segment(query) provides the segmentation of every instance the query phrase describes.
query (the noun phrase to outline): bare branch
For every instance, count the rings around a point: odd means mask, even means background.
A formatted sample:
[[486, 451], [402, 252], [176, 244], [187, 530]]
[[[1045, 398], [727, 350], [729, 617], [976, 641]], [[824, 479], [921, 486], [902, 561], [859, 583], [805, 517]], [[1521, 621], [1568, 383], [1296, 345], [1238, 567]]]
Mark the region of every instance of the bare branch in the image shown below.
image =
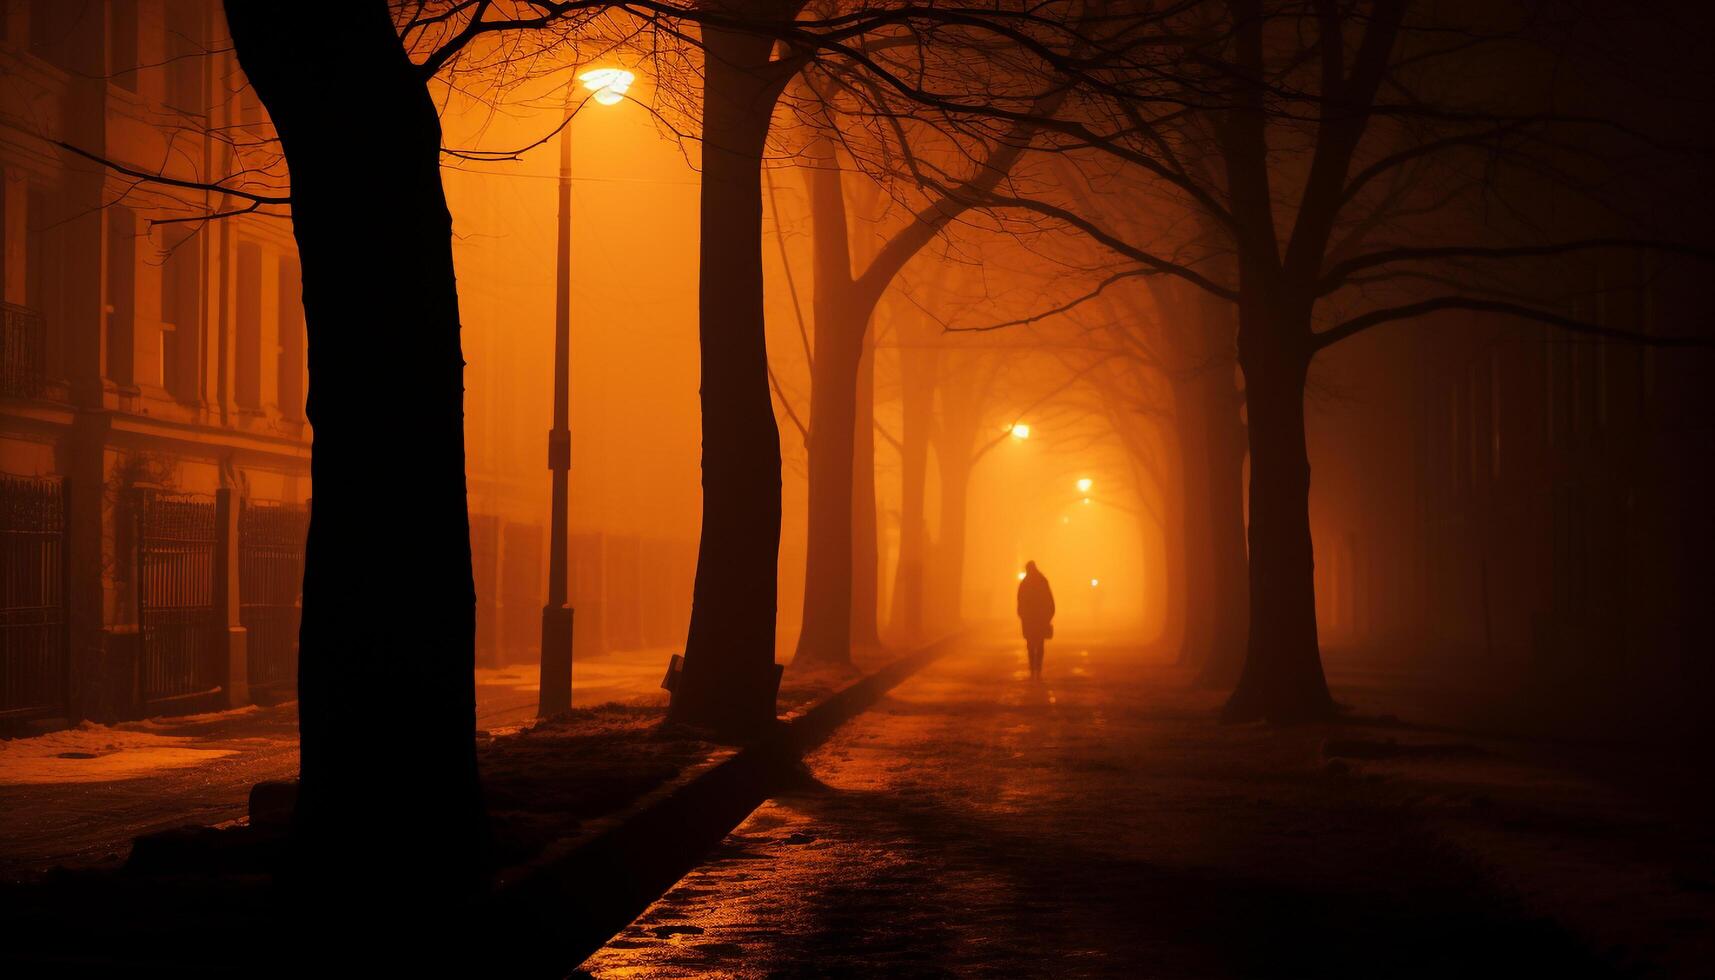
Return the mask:
[[1314, 334], [1311, 342], [1314, 350], [1321, 350], [1374, 326], [1449, 310], [1495, 313], [1548, 324], [1575, 333], [1604, 339], [1653, 347], [1686, 347], [1695, 348], [1712, 346], [1711, 341], [1704, 338], [1655, 335], [1621, 328], [1608, 327], [1519, 303], [1466, 296], [1449, 295], [1371, 311]]
[[1449, 259], [1499, 259], [1543, 257], [1600, 249], [1640, 249], [1705, 258], [1715, 257], [1715, 252], [1689, 244], [1646, 239], [1614, 238], [1592, 238], [1573, 241], [1520, 246], [1446, 246], [1400, 247], [1360, 255], [1335, 265], [1320, 281], [1318, 295], [1326, 295], [1338, 289], [1355, 273], [1389, 263]]

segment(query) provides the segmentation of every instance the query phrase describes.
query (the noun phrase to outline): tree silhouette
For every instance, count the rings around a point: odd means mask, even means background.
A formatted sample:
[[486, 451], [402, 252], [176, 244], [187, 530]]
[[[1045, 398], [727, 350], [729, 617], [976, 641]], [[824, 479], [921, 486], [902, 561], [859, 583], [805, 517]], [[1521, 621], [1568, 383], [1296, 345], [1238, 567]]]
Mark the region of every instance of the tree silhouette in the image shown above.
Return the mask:
[[[807, 663], [850, 663], [852, 588], [853, 467], [859, 367], [871, 318], [884, 292], [915, 255], [983, 195], [1000, 183], [1027, 148], [1031, 130], [1025, 125], [1004, 134], [992, 147], [971, 150], [974, 172], [951, 192], [935, 195], [911, 214], [905, 226], [886, 237], [861, 269], [853, 270], [842, 171], [831, 140], [824, 138], [815, 143], [806, 172], [814, 226], [816, 340], [809, 433], [809, 525], [804, 617], [797, 655]], [[910, 139], [903, 124], [895, 129], [900, 139]], [[908, 146], [897, 151], [909, 159], [913, 150]]]
[[[1100, 64], [1055, 62], [1054, 70], [1079, 79], [1088, 98], [1042, 126], [1081, 159], [1118, 162], [1161, 206], [1194, 214], [1217, 235], [1140, 244], [1101, 216], [1038, 198], [992, 195], [990, 202], [1062, 221], [1153, 273], [1175, 276], [1236, 307], [1249, 445], [1249, 622], [1244, 669], [1226, 709], [1227, 718], [1287, 721], [1327, 717], [1334, 709], [1321, 668], [1315, 610], [1303, 391], [1318, 352], [1375, 326], [1446, 311], [1492, 313], [1615, 341], [1674, 343], [1565, 314], [1565, 284], [1545, 263], [1592, 250], [1639, 248], [1707, 254], [1675, 243], [1639, 192], [1641, 171], [1684, 172], [1687, 156], [1615, 115], [1613, 92], [1580, 89], [1552, 70], [1555, 45], [1586, 40], [1622, 20], [1615, 11], [1547, 16], [1550, 5], [1522, 0], [1484, 18], [1458, 7], [1394, 0], [1355, 4], [1222, 0], [1181, 5], [1143, 43], [1104, 47]], [[1674, 98], [1678, 90], [1660, 82], [1625, 87], [1634, 97]]]
[[[474, 599], [464, 469], [460, 320], [452, 266], [451, 225], [439, 176], [440, 126], [424, 69], [409, 60], [386, 2], [363, 2], [333, 17], [311, 6], [227, 0], [226, 14], [240, 63], [272, 119], [290, 169], [293, 225], [300, 252], [311, 384], [306, 415], [316, 431], [312, 458], [313, 510], [306, 553], [299, 678], [301, 786], [295, 822], [303, 871], [320, 878], [350, 876], [421, 896], [468, 888], [480, 870], [484, 837], [474, 749]], [[384, 835], [361, 830], [384, 815], [389, 819]], [[400, 405], [412, 406], [413, 424], [397, 424]], [[411, 720], [408, 738], [397, 730], [401, 715]]]

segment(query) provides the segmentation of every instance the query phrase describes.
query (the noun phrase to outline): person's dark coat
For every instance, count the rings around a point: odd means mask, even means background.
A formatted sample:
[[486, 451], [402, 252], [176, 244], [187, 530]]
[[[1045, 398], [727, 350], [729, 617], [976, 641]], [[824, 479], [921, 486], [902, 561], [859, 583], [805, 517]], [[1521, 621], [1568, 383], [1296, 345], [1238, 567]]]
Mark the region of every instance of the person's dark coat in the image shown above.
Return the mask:
[[1032, 564], [1027, 568], [1025, 576], [1020, 582], [1017, 594], [1017, 613], [1021, 622], [1023, 635], [1028, 640], [1039, 640], [1049, 638], [1052, 634], [1052, 622], [1055, 612], [1055, 603], [1048, 581]]

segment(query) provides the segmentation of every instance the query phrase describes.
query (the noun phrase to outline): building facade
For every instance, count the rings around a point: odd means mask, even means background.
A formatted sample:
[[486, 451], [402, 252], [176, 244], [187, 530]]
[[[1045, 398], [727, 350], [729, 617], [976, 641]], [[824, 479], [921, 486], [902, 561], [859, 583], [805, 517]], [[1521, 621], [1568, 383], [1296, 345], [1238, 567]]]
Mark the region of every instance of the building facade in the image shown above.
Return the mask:
[[295, 684], [296, 612], [309, 493], [309, 432], [304, 418], [305, 346], [298, 268], [288, 220], [254, 214], [206, 219], [244, 203], [135, 180], [59, 144], [137, 171], [199, 182], [234, 171], [241, 148], [262, 141], [262, 112], [244, 86], [215, 4], [199, 0], [115, 0], [92, 3], [7, 0], [0, 23], [0, 279], [5, 307], [0, 384], [0, 543], [5, 585], [0, 591], [0, 720], [117, 718], [222, 707], [287, 694]]

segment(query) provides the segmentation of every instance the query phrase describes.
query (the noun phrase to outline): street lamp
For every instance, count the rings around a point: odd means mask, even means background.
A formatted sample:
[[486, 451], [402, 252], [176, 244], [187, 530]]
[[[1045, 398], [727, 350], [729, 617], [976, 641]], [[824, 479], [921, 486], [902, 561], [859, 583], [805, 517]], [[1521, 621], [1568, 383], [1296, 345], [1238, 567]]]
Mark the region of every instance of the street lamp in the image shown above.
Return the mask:
[[1076, 485], [1079, 492], [1087, 494], [1091, 490], [1093, 483], [1092, 479], [1087, 478], [1081, 478], [1076, 481]]
[[[552, 475], [549, 557], [548, 596], [543, 610], [540, 654], [539, 717], [549, 717], [571, 709], [573, 614], [567, 595], [568, 480], [570, 459], [569, 408], [569, 327], [571, 170], [571, 122], [576, 110], [574, 86], [568, 84], [560, 133], [560, 164], [558, 197], [553, 427], [548, 439], [548, 465]], [[635, 76], [631, 72], [615, 68], [597, 68], [576, 77], [599, 105], [610, 106], [622, 101]]]
[[1010, 428], [1010, 432], [1013, 438], [1020, 440], [1027, 440], [1030, 436], [1030, 426], [1024, 423], [1020, 422], [1013, 424]]
[[580, 74], [578, 78], [585, 88], [593, 93], [592, 98], [598, 103], [605, 106], [615, 105], [624, 99], [625, 94], [636, 77], [631, 71], [615, 68], [598, 68]]

